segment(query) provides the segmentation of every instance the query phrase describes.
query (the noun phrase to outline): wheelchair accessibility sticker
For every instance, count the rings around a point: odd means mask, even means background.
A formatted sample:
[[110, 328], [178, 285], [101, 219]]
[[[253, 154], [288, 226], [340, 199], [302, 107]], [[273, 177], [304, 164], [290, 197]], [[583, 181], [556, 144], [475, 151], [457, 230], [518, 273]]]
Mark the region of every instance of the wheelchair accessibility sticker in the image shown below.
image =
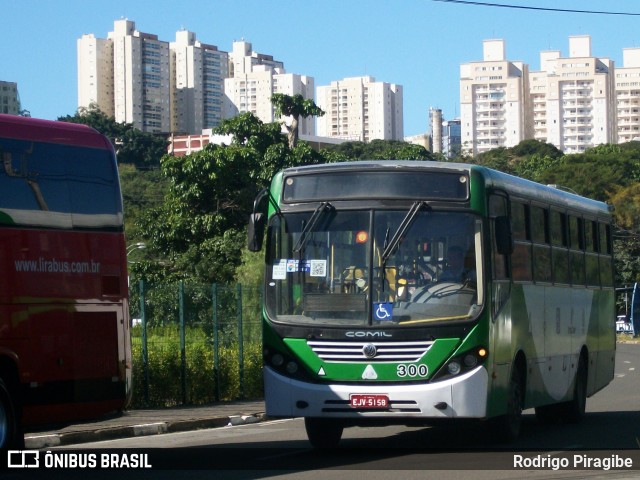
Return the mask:
[[374, 321], [392, 321], [393, 311], [393, 302], [374, 302], [373, 306], [374, 308]]

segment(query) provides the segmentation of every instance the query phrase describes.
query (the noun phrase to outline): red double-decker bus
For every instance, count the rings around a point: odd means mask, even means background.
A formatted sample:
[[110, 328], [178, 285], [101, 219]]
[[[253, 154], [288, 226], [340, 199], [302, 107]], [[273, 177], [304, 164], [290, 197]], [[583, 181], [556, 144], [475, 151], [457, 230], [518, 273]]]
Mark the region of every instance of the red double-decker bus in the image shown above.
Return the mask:
[[125, 407], [130, 398], [131, 364], [126, 257], [122, 201], [114, 148], [107, 138], [87, 126], [4, 115], [0, 115], [0, 319], [0, 448], [11, 448], [23, 444], [23, 426], [93, 417]]

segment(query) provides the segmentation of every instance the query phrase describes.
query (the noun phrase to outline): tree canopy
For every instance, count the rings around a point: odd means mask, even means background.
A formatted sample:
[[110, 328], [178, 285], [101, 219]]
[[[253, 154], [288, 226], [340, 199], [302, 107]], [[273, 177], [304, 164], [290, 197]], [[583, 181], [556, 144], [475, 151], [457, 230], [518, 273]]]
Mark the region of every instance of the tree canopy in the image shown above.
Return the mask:
[[167, 151], [168, 142], [163, 137], [143, 132], [134, 127], [133, 124], [116, 122], [114, 118], [108, 116], [94, 103], [87, 108], [81, 106], [73, 116], [68, 115], [58, 118], [59, 121], [84, 124], [90, 126], [109, 138], [114, 145], [119, 163], [131, 164], [141, 168], [157, 167], [159, 160]]
[[312, 116], [322, 116], [326, 113], [312, 101], [314, 100], [304, 98], [300, 93], [292, 96], [280, 93], [272, 94], [271, 101], [275, 108], [277, 117], [287, 116], [291, 116], [291, 122], [288, 126], [285, 122], [284, 125], [288, 132], [288, 144], [291, 151], [297, 146], [299, 134], [298, 130], [300, 117], [306, 118]]

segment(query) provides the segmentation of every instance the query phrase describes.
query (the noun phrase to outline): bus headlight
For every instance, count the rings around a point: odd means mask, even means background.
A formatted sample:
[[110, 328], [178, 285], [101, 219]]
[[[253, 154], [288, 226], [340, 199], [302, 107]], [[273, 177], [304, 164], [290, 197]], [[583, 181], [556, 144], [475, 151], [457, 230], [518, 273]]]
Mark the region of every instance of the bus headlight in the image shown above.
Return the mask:
[[291, 374], [292, 375], [298, 372], [298, 366], [296, 362], [291, 361], [287, 363], [286, 368], [287, 373]]
[[263, 352], [264, 356], [263, 363], [265, 367], [271, 368], [283, 375], [300, 379], [307, 379], [308, 374], [304, 367], [291, 355], [285, 352], [266, 347]]
[[478, 363], [478, 361], [477, 357], [473, 354], [468, 354], [464, 356], [463, 361], [465, 367], [471, 368], [475, 367]]
[[450, 375], [455, 375], [459, 374], [462, 368], [459, 362], [455, 360], [450, 362], [447, 365], [447, 369]]
[[275, 367], [279, 367], [283, 365], [284, 361], [284, 359], [282, 355], [280, 354], [276, 354], [271, 358], [271, 362]]
[[439, 369], [432, 378], [431, 381], [441, 381], [467, 372], [484, 363], [488, 356], [488, 350], [484, 347], [478, 347], [450, 358], [448, 362]]

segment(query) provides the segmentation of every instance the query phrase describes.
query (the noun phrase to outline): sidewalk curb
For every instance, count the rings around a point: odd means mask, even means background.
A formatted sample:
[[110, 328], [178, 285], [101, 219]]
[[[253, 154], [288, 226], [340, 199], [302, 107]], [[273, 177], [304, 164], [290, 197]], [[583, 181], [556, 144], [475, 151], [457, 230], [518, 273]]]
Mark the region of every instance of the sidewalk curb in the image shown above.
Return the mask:
[[249, 415], [238, 415], [215, 417], [203, 419], [161, 422], [144, 424], [110, 427], [93, 430], [79, 431], [45, 435], [29, 434], [25, 436], [25, 449], [40, 449], [51, 447], [67, 446], [76, 444], [135, 437], [197, 430], [242, 425], [261, 422], [267, 419], [265, 413], [256, 413]]

